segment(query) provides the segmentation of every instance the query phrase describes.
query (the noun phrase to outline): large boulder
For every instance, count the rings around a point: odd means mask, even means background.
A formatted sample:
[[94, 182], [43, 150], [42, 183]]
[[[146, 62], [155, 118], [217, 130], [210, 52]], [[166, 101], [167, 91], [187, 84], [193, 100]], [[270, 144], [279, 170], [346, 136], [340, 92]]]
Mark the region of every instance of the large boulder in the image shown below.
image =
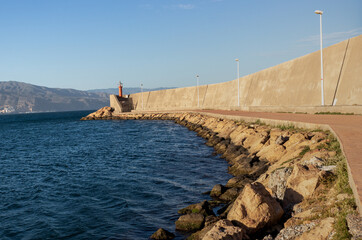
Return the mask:
[[252, 129], [248, 129], [248, 127], [243, 125], [240, 125], [232, 132], [231, 133], [229, 137], [230, 137], [231, 141], [233, 144], [241, 146], [244, 139], [250, 134], [255, 133]]
[[202, 228], [203, 228], [205, 222], [205, 218], [203, 214], [199, 213], [193, 213], [189, 214], [183, 215], [176, 221], [176, 230], [184, 231], [189, 232], [193, 232], [201, 229]]
[[281, 145], [275, 144], [271, 144], [269, 145], [264, 145], [261, 149], [256, 155], [257, 156], [261, 159], [264, 159], [271, 163], [273, 163], [277, 161], [283, 157], [286, 152], [283, 146]]
[[111, 118], [114, 110], [112, 107], [107, 107], [107, 106], [97, 110], [97, 111], [90, 114], [83, 118], [81, 119], [84, 120], [98, 119], [105, 118]]
[[285, 195], [283, 201], [283, 206], [287, 207], [287, 205], [293, 205], [300, 202], [305, 198], [311, 196], [315, 191], [318, 186], [323, 175], [323, 171], [321, 171], [317, 168], [315, 166], [309, 165], [309, 167], [298, 164], [295, 164], [293, 170], [291, 174], [287, 181]]
[[230, 135], [237, 126], [233, 121], [224, 120], [223, 122], [224, 122], [220, 128], [215, 129], [215, 132], [217, 132], [219, 137], [225, 138], [226, 139], [230, 137]]
[[151, 235], [150, 239], [161, 240], [170, 240], [176, 237], [175, 236], [175, 235], [166, 230], [162, 228], [158, 229], [155, 233]]
[[230, 222], [232, 221], [224, 220], [220, 220], [206, 233], [202, 239], [203, 240], [240, 240], [245, 239], [245, 232], [242, 228], [235, 226]]
[[230, 211], [227, 216], [227, 219], [243, 226], [246, 228], [247, 232], [252, 233], [263, 228], [276, 224], [282, 216], [284, 212], [280, 205], [270, 194], [261, 183], [256, 182], [251, 184], [246, 185], [242, 192], [235, 201]]
[[262, 131], [264, 132], [257, 132], [247, 137], [246, 138], [243, 143], [243, 148], [244, 146], [247, 150], [248, 148], [249, 153], [254, 154], [255, 154], [260, 151], [260, 150], [264, 145], [267, 140], [269, 135], [267, 131]]
[[292, 135], [291, 135], [288, 140], [289, 141], [287, 141], [283, 144], [287, 149], [294, 148], [292, 147], [296, 146], [305, 141], [307, 141], [306, 137], [301, 133], [296, 133]]

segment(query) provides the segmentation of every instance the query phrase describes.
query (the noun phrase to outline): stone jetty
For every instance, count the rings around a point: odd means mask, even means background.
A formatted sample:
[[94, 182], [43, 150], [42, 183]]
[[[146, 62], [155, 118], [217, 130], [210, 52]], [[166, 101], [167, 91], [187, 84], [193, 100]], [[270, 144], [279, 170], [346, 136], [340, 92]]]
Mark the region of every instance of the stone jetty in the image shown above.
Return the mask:
[[[213, 117], [192, 112], [146, 113], [135, 113], [113, 114], [113, 108], [105, 107], [81, 119], [83, 120], [124, 119], [171, 120], [188, 128], [207, 140], [206, 144], [213, 147], [217, 153], [229, 163], [228, 172], [234, 176], [225, 185], [219, 184], [210, 187], [210, 197], [213, 199], [193, 204], [179, 211], [180, 216], [175, 225], [176, 230], [190, 233], [189, 239], [261, 239], [265, 240], [274, 239], [282, 240], [295, 239], [347, 239], [353, 237], [357, 240], [361, 235], [361, 225], [357, 214], [352, 192], [349, 186], [345, 160], [338, 143], [331, 133], [318, 130], [306, 130], [283, 126], [275, 127], [264, 125], [259, 122], [249, 123]], [[346, 219], [358, 219], [350, 224]], [[216, 207], [220, 209], [216, 212], [212, 210]]]

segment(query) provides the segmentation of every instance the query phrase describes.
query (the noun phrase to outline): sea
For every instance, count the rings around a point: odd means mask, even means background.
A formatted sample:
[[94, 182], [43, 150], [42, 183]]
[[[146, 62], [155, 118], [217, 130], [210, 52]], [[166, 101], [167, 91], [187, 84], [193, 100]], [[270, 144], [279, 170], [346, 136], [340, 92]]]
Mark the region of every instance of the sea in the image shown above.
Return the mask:
[[205, 140], [186, 128], [171, 121], [147, 120], [114, 120], [80, 121], [81, 117], [85, 116], [92, 111], [41, 113], [5, 115], [0, 115], [0, 239], [147, 239], [160, 227], [176, 234], [176, 239], [184, 239], [188, 236], [175, 230], [175, 222], [178, 218], [177, 210], [210, 197], [204, 193], [211, 190], [214, 185], [219, 183], [224, 184], [231, 177], [227, 172], [227, 162], [214, 154], [213, 148], [205, 145]]

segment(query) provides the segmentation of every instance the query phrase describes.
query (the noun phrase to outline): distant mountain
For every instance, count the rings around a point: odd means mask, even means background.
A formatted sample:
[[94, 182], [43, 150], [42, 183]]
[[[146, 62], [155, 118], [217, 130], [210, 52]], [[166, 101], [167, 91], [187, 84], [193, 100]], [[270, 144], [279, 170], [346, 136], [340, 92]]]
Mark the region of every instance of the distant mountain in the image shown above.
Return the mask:
[[109, 94], [105, 93], [82, 91], [71, 89], [50, 88], [28, 84], [26, 83], [11, 81], [6, 82], [0, 82], [0, 112], [15, 112], [19, 113], [26, 112], [53, 112], [58, 111], [93, 110], [109, 105]]
[[[118, 95], [118, 88], [109, 88], [107, 89], [98, 89], [88, 90], [88, 92], [97, 93], [101, 93], [114, 94]], [[139, 87], [135, 88], [123, 88], [123, 94], [127, 95], [130, 94], [137, 93], [141, 92], [141, 88]], [[175, 87], [170, 87], [172, 88], [155, 88], [151, 89], [149, 88], [145, 88], [144, 87], [143, 92], [153, 91], [169, 89], [173, 89]]]

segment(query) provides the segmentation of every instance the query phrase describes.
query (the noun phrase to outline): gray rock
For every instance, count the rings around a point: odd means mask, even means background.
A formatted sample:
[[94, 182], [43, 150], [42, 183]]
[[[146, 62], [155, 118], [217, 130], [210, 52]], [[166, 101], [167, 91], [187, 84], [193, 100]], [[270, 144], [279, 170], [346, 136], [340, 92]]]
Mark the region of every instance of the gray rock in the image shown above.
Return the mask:
[[282, 229], [276, 237], [275, 240], [290, 240], [294, 239], [305, 232], [309, 231], [316, 226], [316, 223], [312, 222], [311, 223], [294, 226]]
[[280, 136], [275, 140], [275, 144], [282, 145], [290, 138], [288, 137]]
[[265, 236], [262, 240], [274, 240], [274, 238], [269, 234], [270, 235]]
[[319, 169], [323, 171], [330, 172], [334, 173], [336, 171], [337, 167], [336, 165], [332, 165], [328, 166], [323, 166], [319, 168]]
[[306, 166], [308, 165], [312, 165], [318, 167], [322, 167], [324, 162], [322, 161], [324, 160], [315, 156], [314, 156], [312, 157], [308, 160], [303, 161], [302, 165]]
[[150, 238], [150, 239], [161, 240], [170, 240], [176, 237], [175, 236], [175, 235], [162, 228], [158, 229]]
[[348, 214], [346, 218], [350, 234], [353, 236], [352, 239], [353, 240], [355, 240], [362, 239], [362, 221], [360, 216], [352, 214]]
[[272, 190], [273, 194], [277, 199], [282, 200], [284, 199], [284, 195], [286, 190], [286, 185], [288, 177], [291, 175], [292, 171], [292, 169], [290, 168], [284, 168], [282, 169], [278, 169], [272, 173], [271, 173], [268, 184], [268, 187]]

